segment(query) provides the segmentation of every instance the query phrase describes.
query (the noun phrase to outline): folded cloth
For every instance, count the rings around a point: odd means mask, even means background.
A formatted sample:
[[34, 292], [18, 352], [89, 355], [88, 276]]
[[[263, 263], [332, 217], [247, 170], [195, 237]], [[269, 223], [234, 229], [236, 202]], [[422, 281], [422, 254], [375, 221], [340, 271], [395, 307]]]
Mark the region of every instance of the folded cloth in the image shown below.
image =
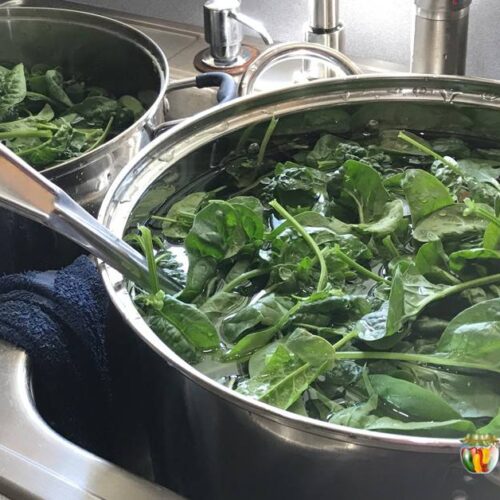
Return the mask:
[[108, 304], [108, 297], [95, 265], [87, 256], [80, 256], [74, 263], [59, 271], [31, 272], [0, 277], [0, 338], [25, 350], [29, 356], [34, 375], [33, 380], [36, 403], [41, 414], [54, 429], [70, 440], [102, 456], [106, 456], [111, 445], [109, 429], [110, 405], [110, 387], [108, 365], [105, 347], [105, 327]]

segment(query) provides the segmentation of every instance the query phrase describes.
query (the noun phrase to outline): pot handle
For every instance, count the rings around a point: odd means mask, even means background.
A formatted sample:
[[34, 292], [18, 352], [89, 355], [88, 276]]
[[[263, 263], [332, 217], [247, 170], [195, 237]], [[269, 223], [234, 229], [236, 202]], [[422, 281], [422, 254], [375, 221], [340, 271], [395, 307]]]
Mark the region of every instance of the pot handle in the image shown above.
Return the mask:
[[[178, 90], [194, 87], [201, 89], [203, 88], [218, 87], [217, 98], [218, 104], [223, 104], [230, 101], [238, 96], [238, 86], [233, 77], [226, 73], [220, 72], [209, 72], [200, 74], [193, 78], [189, 78], [172, 82], [167, 89], [167, 93]], [[150, 124], [148, 128], [152, 138], [154, 138], [163, 132], [183, 121], [185, 119], [178, 119], [162, 123], [156, 126]]]

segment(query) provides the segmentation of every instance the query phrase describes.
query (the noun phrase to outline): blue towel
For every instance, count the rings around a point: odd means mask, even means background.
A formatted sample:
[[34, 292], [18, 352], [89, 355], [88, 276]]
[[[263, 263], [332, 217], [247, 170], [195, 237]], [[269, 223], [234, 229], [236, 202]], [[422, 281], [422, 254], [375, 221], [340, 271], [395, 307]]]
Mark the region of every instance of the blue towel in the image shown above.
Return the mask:
[[109, 429], [109, 418], [111, 406], [109, 372], [105, 346], [105, 328], [108, 305], [108, 297], [94, 263], [87, 256], [80, 256], [73, 263], [60, 271], [30, 272], [0, 277], [0, 338], [25, 350], [29, 356], [34, 376], [35, 397], [40, 413], [54, 429], [70, 440], [102, 456], [107, 456], [111, 444]]

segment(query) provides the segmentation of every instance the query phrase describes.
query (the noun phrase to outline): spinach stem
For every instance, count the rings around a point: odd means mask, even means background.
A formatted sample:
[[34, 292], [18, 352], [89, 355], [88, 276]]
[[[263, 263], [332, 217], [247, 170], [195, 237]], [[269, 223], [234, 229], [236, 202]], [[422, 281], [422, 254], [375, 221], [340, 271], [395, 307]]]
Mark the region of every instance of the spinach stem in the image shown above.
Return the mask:
[[453, 285], [437, 293], [433, 294], [429, 296], [423, 301], [422, 301], [420, 310], [423, 310], [428, 304], [459, 293], [470, 288], [481, 287], [495, 283], [500, 281], [500, 274], [492, 275], [468, 281]]
[[338, 245], [333, 248], [332, 253], [359, 274], [369, 279], [371, 279], [377, 282], [383, 283], [390, 286], [390, 281], [375, 273], [361, 265], [351, 258], [345, 253], [342, 251]]
[[152, 215], [151, 218], [152, 220], [156, 220], [164, 222], [176, 223], [179, 222], [175, 219], [164, 216], [162, 216]]
[[387, 235], [382, 241], [383, 244], [391, 254], [393, 258], [395, 258], [400, 257], [400, 253], [394, 243], [391, 235]]
[[241, 153], [241, 151], [244, 147], [255, 127], [255, 125], [251, 125], [246, 128], [243, 132], [241, 136], [235, 149], [235, 155], [237, 155]]
[[258, 154], [256, 166], [257, 168], [261, 166], [270, 140], [278, 123], [279, 119], [278, 119], [273, 116], [270, 122], [263, 139]]
[[347, 343], [352, 340], [356, 338], [357, 338], [358, 334], [355, 330], [343, 336], [339, 341], [332, 345], [333, 349], [337, 351]]
[[24, 128], [20, 129], [16, 129], [11, 131], [0, 132], [0, 139], [8, 139], [20, 137], [29, 137], [48, 138], [52, 137], [52, 133], [50, 131], [46, 131], [30, 128]]
[[463, 173], [457, 165], [453, 162], [440, 155], [418, 141], [408, 136], [408, 135], [401, 131], [398, 135], [398, 138], [403, 140], [412, 145], [424, 153], [434, 158], [450, 168], [453, 172], [460, 176], [463, 176]]
[[357, 207], [358, 213], [359, 222], [360, 224], [364, 224], [365, 222], [363, 210], [363, 208], [361, 204], [354, 194], [348, 190], [344, 191], [352, 198], [355, 203]]
[[114, 116], [111, 116], [104, 130], [97, 140], [95, 141], [87, 151], [88, 152], [93, 150], [99, 146], [104, 143], [111, 129], [112, 124], [114, 120]]
[[459, 279], [447, 271], [443, 269], [440, 269], [440, 271], [444, 277], [445, 277], [454, 285], [456, 285], [462, 283]]
[[224, 292], [230, 292], [239, 285], [253, 278], [267, 274], [270, 271], [263, 269], [255, 269], [242, 274], [231, 281], [224, 286], [221, 291]]
[[144, 226], [139, 226], [138, 229], [141, 235], [133, 233], [127, 238], [136, 242], [140, 247], [146, 259], [149, 271], [150, 287], [149, 293], [154, 294], [160, 291], [159, 279], [157, 269], [157, 261], [154, 252], [153, 236], [150, 229]]
[[307, 232], [304, 228], [283, 206], [281, 206], [277, 200], [270, 201], [270, 206], [278, 212], [280, 216], [287, 220], [292, 227], [301, 235], [313, 251], [318, 259], [320, 266], [320, 275], [317, 286], [317, 291], [320, 292], [327, 286], [328, 272], [325, 259], [320, 249], [312, 237]]
[[434, 355], [427, 355], [407, 353], [389, 352], [374, 352], [343, 351], [335, 353], [335, 357], [338, 359], [361, 360], [385, 360], [404, 361], [456, 367], [457, 368], [476, 369], [492, 371], [500, 374], [500, 369], [486, 365], [482, 365], [475, 363], [460, 361]]

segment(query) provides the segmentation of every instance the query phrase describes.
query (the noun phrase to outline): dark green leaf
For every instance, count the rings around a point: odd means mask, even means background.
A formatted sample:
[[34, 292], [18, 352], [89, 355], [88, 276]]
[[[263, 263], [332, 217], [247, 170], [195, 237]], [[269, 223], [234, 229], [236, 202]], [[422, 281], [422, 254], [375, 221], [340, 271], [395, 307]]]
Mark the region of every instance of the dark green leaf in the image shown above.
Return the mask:
[[349, 160], [344, 165], [345, 171], [341, 194], [340, 202], [344, 205], [350, 207], [358, 213], [359, 221], [362, 224], [374, 221], [382, 217], [385, 211], [386, 205], [390, 200], [389, 195], [383, 185], [381, 177], [373, 167], [359, 161]]
[[443, 243], [457, 241], [462, 241], [473, 238], [479, 238], [483, 233], [487, 226], [487, 222], [479, 216], [474, 215], [464, 216], [465, 205], [460, 203], [448, 206], [440, 209], [432, 213], [418, 222], [413, 232], [413, 236], [417, 241], [425, 243], [425, 242], [441, 240]]
[[334, 352], [330, 344], [325, 340], [309, 333], [302, 329], [296, 329], [284, 343], [279, 343], [271, 354], [266, 357], [265, 366], [253, 377], [240, 383], [237, 390], [241, 393], [280, 408], [287, 409], [300, 398], [302, 394], [317, 377], [331, 366], [333, 362]]
[[410, 208], [412, 219], [414, 225], [429, 215], [444, 207], [453, 205], [454, 201], [447, 188], [433, 175], [423, 170], [408, 170], [402, 185]]
[[24, 64], [18, 64], [11, 70], [5, 70], [0, 73], [0, 114], [4, 114], [14, 106], [23, 101], [26, 96], [26, 81], [24, 71]]
[[395, 232], [403, 219], [404, 213], [404, 208], [401, 200], [394, 200], [386, 204], [380, 219], [368, 224], [360, 224], [357, 226], [362, 232], [382, 237]]
[[475, 305], [465, 310], [452, 319], [440, 339], [436, 347], [436, 356], [473, 363], [488, 369], [500, 370], [500, 299], [492, 299]]
[[396, 414], [403, 415], [413, 420], [422, 421], [443, 421], [461, 418], [459, 414], [439, 396], [435, 393], [411, 382], [386, 375], [370, 375], [370, 381], [375, 392], [384, 403], [388, 406], [390, 410]]

